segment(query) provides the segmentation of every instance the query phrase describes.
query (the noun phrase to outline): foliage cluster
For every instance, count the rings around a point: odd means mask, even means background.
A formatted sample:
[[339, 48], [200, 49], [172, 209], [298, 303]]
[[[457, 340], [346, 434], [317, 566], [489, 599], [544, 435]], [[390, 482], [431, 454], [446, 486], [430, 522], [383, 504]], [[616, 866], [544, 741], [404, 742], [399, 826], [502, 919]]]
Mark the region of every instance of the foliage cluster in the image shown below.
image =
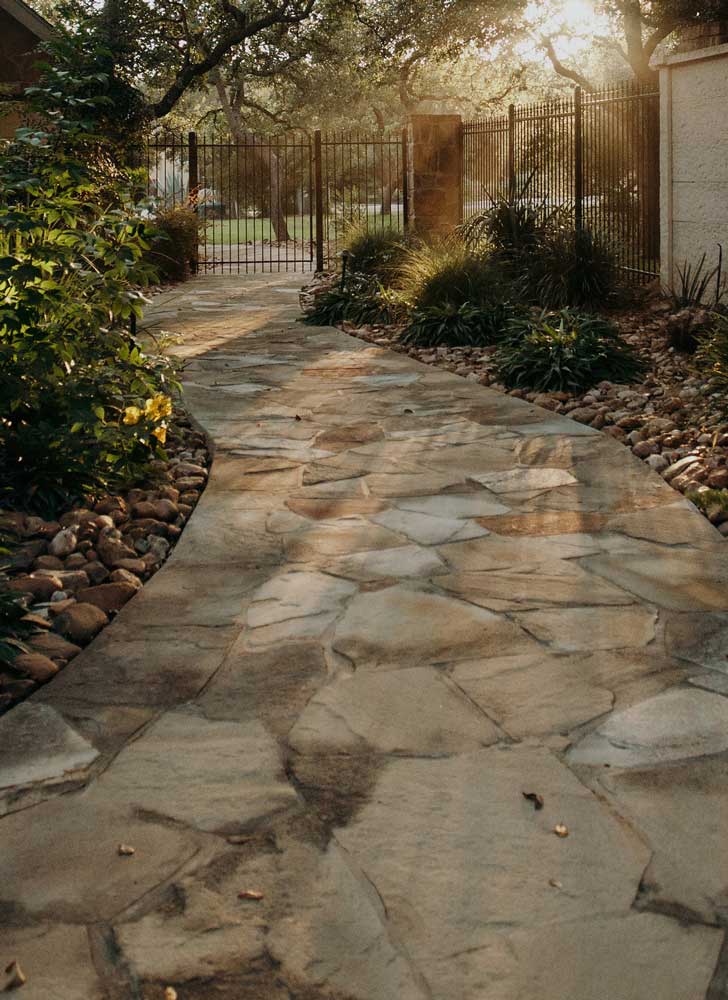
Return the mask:
[[154, 218], [154, 226], [156, 238], [147, 258], [156, 270], [162, 280], [173, 282], [183, 281], [190, 276], [192, 266], [198, 254], [199, 230], [202, 223], [192, 208], [186, 205], [180, 205], [160, 210]]
[[408, 248], [411, 242], [406, 235], [390, 227], [368, 229], [365, 224], [355, 223], [348, 227], [344, 235], [346, 259], [346, 266], [351, 272], [376, 278], [381, 282], [387, 284], [396, 279], [397, 274], [408, 253]]
[[0, 534], [0, 666], [10, 664], [17, 654], [26, 649], [24, 642], [33, 632], [34, 628], [25, 618], [27, 611], [24, 598], [19, 594], [6, 589], [8, 564], [7, 560], [11, 551], [7, 548], [8, 540]]
[[508, 387], [579, 392], [602, 380], [629, 381], [641, 372], [641, 362], [633, 350], [620, 340], [612, 324], [584, 310], [608, 304], [618, 286], [615, 257], [605, 242], [587, 231], [568, 225], [561, 211], [544, 219], [540, 208], [520, 198], [495, 203], [492, 209], [461, 229], [457, 236], [434, 244], [419, 243], [404, 247], [397, 233], [373, 234], [357, 233], [358, 254], [351, 259], [354, 269], [358, 258], [361, 270], [317, 298], [307, 322], [403, 323], [400, 342], [411, 347], [498, 346], [494, 358], [499, 377]]
[[175, 383], [173, 368], [164, 358], [149, 356], [128, 329], [132, 317], [140, 317], [144, 300], [140, 288], [155, 275], [144, 257], [150, 251], [152, 232], [141, 207], [132, 203], [133, 178], [117, 161], [112, 147], [96, 133], [97, 113], [111, 99], [104, 94], [106, 76], [97, 73], [98, 96], [88, 95], [88, 80], [76, 80], [59, 52], [58, 62], [27, 95], [39, 126], [18, 129], [14, 140], [0, 146], [0, 473], [7, 503], [22, 503], [44, 514], [76, 497], [140, 475], [150, 457], [162, 453]]
[[699, 335], [697, 350], [695, 356], [695, 363], [698, 370], [703, 377], [709, 377], [718, 388], [724, 391], [728, 388], [728, 315], [723, 311], [714, 313], [713, 322], [707, 331]]
[[343, 285], [339, 282], [317, 295], [312, 307], [302, 321], [312, 325], [333, 325], [343, 322], [350, 322], [362, 325], [369, 324], [385, 324], [398, 322], [402, 315], [402, 304], [397, 294], [385, 286], [375, 277], [363, 274], [355, 273], [349, 276]]
[[604, 380], [627, 382], [635, 379], [643, 370], [642, 362], [630, 346], [621, 341], [613, 324], [599, 317], [565, 309], [555, 313], [543, 312], [536, 317], [516, 317], [509, 322], [506, 337], [495, 352], [494, 361], [499, 377], [508, 388], [526, 388], [545, 392], [552, 391], [581, 392]]

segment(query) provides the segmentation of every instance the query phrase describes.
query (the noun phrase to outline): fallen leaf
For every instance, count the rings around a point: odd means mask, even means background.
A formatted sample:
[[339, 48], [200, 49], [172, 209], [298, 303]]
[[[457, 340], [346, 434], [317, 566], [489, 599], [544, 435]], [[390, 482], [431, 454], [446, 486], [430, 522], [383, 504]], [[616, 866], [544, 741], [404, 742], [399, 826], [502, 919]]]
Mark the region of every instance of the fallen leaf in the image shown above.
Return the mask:
[[169, 986], [165, 988], [164, 995], [164, 1000], [178, 1000], [178, 995], [176, 990], [173, 987]]
[[5, 969], [5, 973], [9, 978], [6, 983], [3, 992], [13, 990], [22, 986], [27, 982], [27, 978], [16, 960], [13, 960]]
[[527, 800], [533, 802], [534, 808], [537, 811], [543, 809], [544, 805], [544, 799], [540, 794], [533, 792], [522, 792], [523, 797]]
[[228, 843], [232, 845], [239, 845], [247, 843], [250, 838], [245, 835], [231, 835], [226, 838]]
[[121, 843], [118, 846], [117, 851], [119, 856], [131, 856], [135, 854], [135, 848], [129, 845]]
[[296, 414], [295, 417], [295, 421], [301, 421], [302, 419], [300, 415]]
[[554, 833], [558, 836], [562, 838], [569, 836], [569, 831], [566, 825], [559, 823], [554, 828]]
[[406, 414], [413, 414], [414, 412], [413, 410], [409, 408], [405, 408], [403, 412]]
[[245, 890], [238, 893], [238, 898], [258, 901], [263, 899], [264, 897], [263, 893], [259, 891], [255, 890]]
[[550, 878], [549, 883], [550, 886], [558, 889], [562, 889], [563, 887], [562, 883], [559, 881], [555, 879], [551, 879]]

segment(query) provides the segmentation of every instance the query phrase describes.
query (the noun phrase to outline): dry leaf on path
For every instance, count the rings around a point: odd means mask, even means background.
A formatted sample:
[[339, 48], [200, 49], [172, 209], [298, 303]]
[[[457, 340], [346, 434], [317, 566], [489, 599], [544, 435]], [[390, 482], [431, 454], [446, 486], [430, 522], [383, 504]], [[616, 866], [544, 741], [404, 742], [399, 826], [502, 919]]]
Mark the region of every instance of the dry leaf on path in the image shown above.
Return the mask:
[[543, 809], [544, 805], [544, 800], [542, 796], [535, 792], [522, 792], [523, 797], [527, 800], [533, 802], [534, 808], [537, 811]]
[[554, 828], [554, 833], [558, 836], [562, 838], [569, 836], [569, 831], [566, 825], [559, 823]]
[[135, 848], [129, 845], [124, 844], [120, 843], [117, 848], [117, 852], [119, 856], [131, 856], [135, 854]]
[[164, 995], [164, 1000], [178, 1000], [178, 995], [176, 990], [173, 987], [169, 986], [165, 988]]
[[5, 969], [5, 974], [9, 977], [2, 991], [7, 992], [18, 988], [22, 986], [27, 982], [27, 978], [20, 967], [17, 961], [13, 960]]
[[238, 898], [243, 899], [259, 901], [264, 898], [264, 894], [262, 892], [255, 890], [245, 890], [238, 893]]

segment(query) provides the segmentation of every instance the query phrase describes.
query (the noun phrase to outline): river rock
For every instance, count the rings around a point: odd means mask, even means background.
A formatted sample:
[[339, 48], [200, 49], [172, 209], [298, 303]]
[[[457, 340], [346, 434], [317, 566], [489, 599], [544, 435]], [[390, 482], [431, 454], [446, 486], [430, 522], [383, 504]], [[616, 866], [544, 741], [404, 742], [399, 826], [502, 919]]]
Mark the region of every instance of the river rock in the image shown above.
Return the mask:
[[59, 668], [55, 662], [45, 655], [38, 653], [21, 653], [13, 660], [13, 668], [16, 669], [29, 677], [37, 683], [44, 683], [49, 680], [58, 672]]
[[84, 589], [78, 592], [79, 608], [84, 604], [93, 605], [108, 614], [119, 611], [136, 592], [138, 588], [126, 582], [111, 582]]
[[54, 629], [65, 638], [81, 646], [87, 645], [108, 622], [108, 616], [98, 607], [89, 603], [77, 603], [59, 615], [54, 624]]
[[48, 548], [51, 555], [61, 558], [69, 555], [75, 550], [78, 539], [76, 534], [69, 528], [65, 528], [56, 534], [49, 544]]

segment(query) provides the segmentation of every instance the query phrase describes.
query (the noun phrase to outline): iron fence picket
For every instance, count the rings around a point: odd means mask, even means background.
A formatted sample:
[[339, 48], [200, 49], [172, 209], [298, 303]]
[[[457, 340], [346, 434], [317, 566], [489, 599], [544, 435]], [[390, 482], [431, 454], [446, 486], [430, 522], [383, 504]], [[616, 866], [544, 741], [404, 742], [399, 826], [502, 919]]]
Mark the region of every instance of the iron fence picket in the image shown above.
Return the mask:
[[467, 220], [492, 208], [501, 198], [517, 195], [526, 186], [525, 195], [546, 215], [556, 210], [570, 214], [576, 224], [601, 234], [615, 247], [621, 268], [637, 281], [651, 280], [659, 275], [659, 91], [657, 86], [628, 82], [585, 92], [577, 90], [572, 98], [511, 107], [508, 114], [463, 122], [463, 218]]

